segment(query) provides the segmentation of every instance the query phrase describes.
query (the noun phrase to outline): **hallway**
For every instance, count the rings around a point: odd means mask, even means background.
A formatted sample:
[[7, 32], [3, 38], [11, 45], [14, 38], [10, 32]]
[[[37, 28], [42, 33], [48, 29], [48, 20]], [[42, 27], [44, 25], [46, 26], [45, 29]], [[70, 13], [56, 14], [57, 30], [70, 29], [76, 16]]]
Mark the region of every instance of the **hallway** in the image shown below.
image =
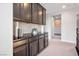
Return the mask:
[[59, 40], [53, 40], [49, 42], [49, 46], [39, 54], [37, 55], [40, 56], [77, 56], [77, 53], [75, 49], [75, 45], [71, 43], [65, 42], [63, 42]]

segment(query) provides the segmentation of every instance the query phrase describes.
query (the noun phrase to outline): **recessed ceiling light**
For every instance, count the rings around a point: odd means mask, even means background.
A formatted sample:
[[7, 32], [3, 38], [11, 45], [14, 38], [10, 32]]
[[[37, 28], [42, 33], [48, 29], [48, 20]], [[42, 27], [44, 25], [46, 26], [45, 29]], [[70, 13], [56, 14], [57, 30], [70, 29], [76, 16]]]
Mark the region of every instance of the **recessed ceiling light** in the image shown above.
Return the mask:
[[62, 8], [66, 8], [66, 5], [63, 5]]

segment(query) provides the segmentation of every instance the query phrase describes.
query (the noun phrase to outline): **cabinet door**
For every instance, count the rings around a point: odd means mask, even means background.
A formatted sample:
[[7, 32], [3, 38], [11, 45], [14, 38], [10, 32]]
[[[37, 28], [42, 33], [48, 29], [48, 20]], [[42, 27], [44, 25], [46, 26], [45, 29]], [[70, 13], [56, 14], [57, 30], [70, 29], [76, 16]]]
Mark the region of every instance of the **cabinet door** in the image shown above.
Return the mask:
[[13, 55], [16, 56], [28, 56], [28, 45], [23, 45], [14, 49], [13, 50]]
[[77, 44], [78, 44], [77, 47], [79, 51], [79, 40]]
[[30, 56], [34, 56], [37, 55], [38, 51], [38, 41], [33, 41], [35, 42], [30, 43]]
[[77, 33], [77, 47], [79, 51], [79, 33]]
[[37, 13], [37, 3], [32, 3], [32, 23], [38, 24], [38, 21], [37, 16], [38, 18]]
[[47, 24], [46, 23], [46, 11], [43, 7], [43, 25]]
[[44, 48], [44, 38], [40, 38], [39, 41], [39, 52], [43, 50]]
[[18, 3], [13, 3], [13, 17], [17, 19], [15, 19], [13, 20], [19, 19], [20, 15], [19, 16], [20, 10], [20, 4]]
[[39, 3], [38, 6], [38, 18], [39, 24], [43, 25], [42, 24], [43, 16], [43, 11], [42, 13], [43, 10], [41, 5]]
[[49, 46], [48, 45], [48, 37], [46, 35], [45, 40], [45, 47]]
[[22, 3], [20, 3], [20, 17], [18, 17], [22, 20], [20, 21], [24, 21], [24, 4]]
[[24, 3], [24, 20], [29, 23], [31, 22], [31, 3]]

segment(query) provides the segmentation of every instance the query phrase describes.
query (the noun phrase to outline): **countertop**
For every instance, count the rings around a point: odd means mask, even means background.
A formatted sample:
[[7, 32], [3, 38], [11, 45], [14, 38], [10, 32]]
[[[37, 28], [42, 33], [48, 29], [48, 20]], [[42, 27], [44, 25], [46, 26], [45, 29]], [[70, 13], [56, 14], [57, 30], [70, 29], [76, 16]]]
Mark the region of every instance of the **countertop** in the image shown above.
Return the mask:
[[[43, 32], [45, 33], [40, 33], [35, 36], [34, 36], [30, 33], [24, 34], [24, 36], [19, 38], [20, 39], [17, 39], [13, 40], [13, 48], [15, 48], [24, 44], [29, 44], [27, 43], [31, 42], [37, 39], [38, 39], [38, 35], [40, 38], [40, 35], [43, 35], [47, 33], [48, 32]], [[30, 38], [30, 39], [29, 40], [29, 38]], [[34, 40], [33, 39], [34, 37]], [[28, 41], [29, 41], [30, 42], [28, 42]]]

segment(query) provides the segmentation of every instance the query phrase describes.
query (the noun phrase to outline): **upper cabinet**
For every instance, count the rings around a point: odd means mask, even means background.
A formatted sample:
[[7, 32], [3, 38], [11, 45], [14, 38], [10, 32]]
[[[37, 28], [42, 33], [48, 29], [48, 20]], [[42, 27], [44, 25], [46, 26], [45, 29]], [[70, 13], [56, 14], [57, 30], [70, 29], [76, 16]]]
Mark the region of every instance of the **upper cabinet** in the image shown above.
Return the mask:
[[46, 10], [47, 9], [43, 8], [43, 23], [41, 24], [46, 25]]
[[39, 3], [38, 5], [38, 18], [39, 24], [42, 24], [43, 18], [43, 10], [41, 5]]
[[22, 20], [20, 21], [24, 21], [24, 4], [23, 3], [19, 3], [20, 7], [19, 5], [20, 11], [19, 9], [20, 12], [19, 13], [20, 17], [18, 17]]
[[38, 10], [37, 11], [38, 4], [37, 3], [32, 3], [32, 23], [38, 24], [38, 14], [37, 16]]
[[31, 22], [31, 3], [24, 3], [24, 20], [29, 23]]
[[14, 20], [19, 19], [20, 15], [20, 4], [18, 3], [14, 3], [13, 6], [13, 14]]
[[16, 21], [29, 22], [27, 23], [31, 22], [31, 4], [29, 3], [14, 3], [13, 6], [13, 16], [15, 21]]
[[46, 21], [46, 11], [40, 4], [36, 3], [13, 3], [13, 15], [14, 21], [19, 21], [28, 23], [32, 23], [36, 24], [45, 25]]

